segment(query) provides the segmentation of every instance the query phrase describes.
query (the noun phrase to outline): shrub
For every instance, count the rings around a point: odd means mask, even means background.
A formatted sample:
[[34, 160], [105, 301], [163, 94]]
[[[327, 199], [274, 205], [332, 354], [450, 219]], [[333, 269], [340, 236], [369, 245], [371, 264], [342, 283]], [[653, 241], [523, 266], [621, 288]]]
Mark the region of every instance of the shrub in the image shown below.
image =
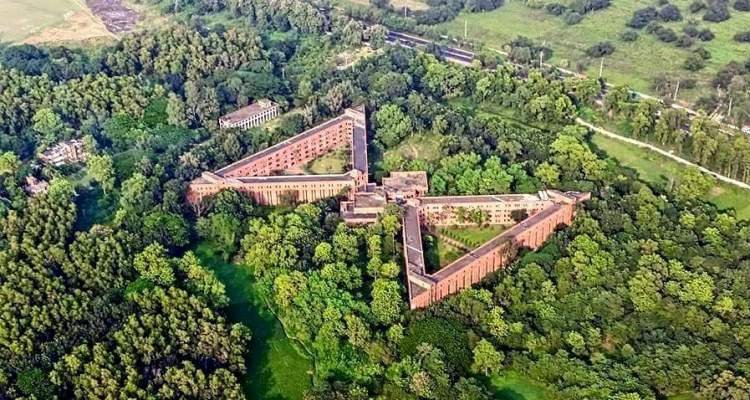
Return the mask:
[[681, 81], [681, 84], [682, 88], [687, 89], [691, 89], [695, 88], [697, 83], [696, 79], [685, 79]]
[[680, 10], [676, 6], [671, 4], [668, 4], [659, 10], [659, 18], [663, 21], [667, 22], [672, 21], [682, 21], [682, 16]]
[[706, 28], [699, 33], [698, 37], [701, 41], [705, 42], [710, 41], [714, 39], [715, 35], [710, 29]]
[[550, 14], [557, 16], [563, 15], [566, 11], [567, 7], [559, 3], [550, 3], [545, 6], [546, 11]]
[[663, 27], [660, 23], [654, 21], [649, 24], [645, 29], [646, 33], [653, 34], [654, 34], [660, 30], [664, 28]]
[[677, 40], [677, 36], [675, 32], [670, 28], [666, 28], [662, 27], [662, 28], [656, 31], [655, 34], [659, 40], [668, 43], [673, 42]]
[[685, 61], [683, 67], [690, 71], [697, 71], [705, 67], [705, 63], [704, 59], [700, 56], [696, 54], [690, 54]]
[[603, 57], [611, 54], [615, 51], [615, 47], [611, 42], [605, 41], [606, 42], [601, 42], [594, 45], [588, 48], [585, 52], [589, 57], [596, 58]]
[[688, 48], [692, 46], [696, 40], [691, 37], [687, 35], [682, 35], [680, 36], [679, 36], [675, 44], [678, 47], [684, 48]]
[[478, 12], [489, 11], [494, 10], [500, 7], [504, 4], [504, 0], [467, 0], [464, 8], [470, 12]]
[[687, 35], [694, 38], [698, 36], [700, 32], [696, 24], [692, 23], [688, 23], [687, 25], [683, 27], [683, 32]]
[[734, 35], [734, 40], [738, 42], [750, 42], [750, 31], [745, 31], [747, 32], [741, 32]]
[[567, 25], [574, 25], [580, 23], [580, 22], [583, 18], [583, 16], [577, 12], [573, 11], [566, 13], [564, 20]]
[[709, 4], [706, 12], [703, 17], [703, 20], [713, 22], [721, 22], [729, 19], [731, 15], [730, 16], [729, 10], [727, 4], [725, 0], [715, 0]]
[[625, 30], [627, 31], [622, 32], [620, 36], [621, 40], [625, 41], [626, 42], [632, 42], [637, 40], [639, 35], [637, 31], [631, 29]]
[[736, 0], [734, 3], [734, 9], [738, 11], [750, 11], [750, 0]]
[[701, 46], [692, 51], [694, 52], [692, 53], [696, 54], [702, 58], [702, 59], [707, 60], [711, 58], [711, 54], [708, 50]]
[[636, 29], [640, 29], [646, 26], [651, 22], [658, 18], [658, 14], [657, 10], [653, 7], [647, 7], [647, 8], [636, 10], [633, 14], [632, 19], [625, 25]]
[[696, 0], [691, 3], [689, 7], [689, 11], [692, 13], [696, 13], [706, 8], [706, 4], [701, 0]]

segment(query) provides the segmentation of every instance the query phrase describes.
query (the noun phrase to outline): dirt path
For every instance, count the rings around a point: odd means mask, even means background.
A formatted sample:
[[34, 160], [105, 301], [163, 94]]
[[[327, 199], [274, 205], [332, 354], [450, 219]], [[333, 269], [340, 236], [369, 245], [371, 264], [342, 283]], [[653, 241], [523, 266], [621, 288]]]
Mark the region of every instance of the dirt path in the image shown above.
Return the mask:
[[575, 122], [580, 125], [611, 138], [635, 145], [642, 148], [647, 148], [682, 164], [694, 167], [705, 173], [713, 176], [720, 181], [727, 183], [746, 189], [750, 189], [750, 184], [745, 183], [722, 175], [680, 157], [653, 145], [620, 135], [589, 123], [578, 117]]

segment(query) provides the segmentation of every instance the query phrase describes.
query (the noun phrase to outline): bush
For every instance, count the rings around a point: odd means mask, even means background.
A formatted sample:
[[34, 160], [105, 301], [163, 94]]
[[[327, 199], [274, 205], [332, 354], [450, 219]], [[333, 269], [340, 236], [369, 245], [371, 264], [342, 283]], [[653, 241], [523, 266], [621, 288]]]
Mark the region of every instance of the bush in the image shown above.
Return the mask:
[[677, 40], [675, 44], [678, 47], [684, 48], [688, 48], [692, 46], [696, 40], [691, 37], [687, 35], [681, 35]]
[[699, 33], [698, 37], [701, 41], [705, 42], [710, 41], [714, 39], [715, 35], [710, 29], [706, 28]]
[[706, 12], [703, 17], [703, 20], [713, 22], [721, 22], [727, 20], [731, 17], [727, 4], [725, 0], [717, 0], [710, 3]]
[[557, 16], [563, 15], [566, 11], [567, 7], [559, 3], [550, 3], [545, 6], [546, 11], [550, 14]]
[[750, 0], [736, 0], [733, 6], [735, 10], [744, 12], [746, 11], [750, 11]]
[[660, 23], [654, 21], [649, 24], [645, 29], [646, 33], [653, 34], [654, 34], [664, 28], [663, 27]]
[[692, 23], [688, 23], [687, 25], [683, 27], [683, 32], [687, 35], [693, 38], [697, 37], [698, 36], [700, 32], [696, 24]]
[[467, 0], [464, 8], [470, 12], [481, 12], [494, 10], [500, 7], [504, 4], [504, 0]]
[[636, 29], [640, 29], [646, 26], [653, 21], [657, 19], [659, 15], [657, 11], [654, 7], [647, 7], [647, 8], [636, 10], [633, 14], [632, 19], [625, 25]]
[[674, 21], [682, 21], [682, 16], [680, 10], [676, 6], [671, 4], [668, 4], [659, 10], [659, 18], [663, 21], [667, 22]]
[[662, 28], [658, 30], [654, 33], [660, 41], [668, 43], [673, 42], [677, 40], [677, 36], [675, 32], [671, 28], [667, 28], [661, 27]]
[[705, 67], [705, 63], [704, 59], [700, 56], [696, 54], [690, 54], [685, 61], [683, 67], [690, 71], [697, 71]]
[[692, 53], [696, 54], [702, 58], [702, 59], [707, 60], [711, 58], [711, 54], [708, 50], [701, 46], [701, 47], [696, 48]]
[[696, 13], [706, 8], [706, 4], [701, 0], [696, 0], [691, 3], [689, 7], [689, 11], [692, 13]]
[[632, 42], [637, 40], [639, 35], [637, 31], [630, 29], [627, 30], [621, 33], [620, 38], [622, 40], [626, 42]]
[[682, 88], [687, 89], [692, 89], [696, 87], [697, 83], [696, 79], [685, 79], [681, 81], [681, 84]]
[[750, 31], [745, 31], [747, 32], [741, 32], [734, 35], [734, 40], [738, 42], [750, 42]]
[[615, 47], [611, 42], [605, 41], [606, 42], [601, 42], [594, 45], [588, 48], [585, 52], [588, 56], [594, 58], [598, 58], [606, 56], [611, 54], [615, 51]]
[[583, 18], [583, 16], [577, 12], [573, 11], [566, 13], [564, 20], [567, 25], [574, 25], [580, 23], [580, 22]]

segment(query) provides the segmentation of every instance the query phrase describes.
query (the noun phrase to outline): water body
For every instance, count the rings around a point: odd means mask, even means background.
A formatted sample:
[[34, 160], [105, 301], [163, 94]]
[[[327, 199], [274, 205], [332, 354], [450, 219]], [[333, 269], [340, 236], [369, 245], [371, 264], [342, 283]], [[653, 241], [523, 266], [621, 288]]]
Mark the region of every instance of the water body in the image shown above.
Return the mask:
[[248, 399], [273, 400], [301, 400], [304, 393], [311, 385], [311, 372], [313, 367], [311, 361], [299, 353], [285, 334], [281, 325], [259, 296], [253, 275], [247, 267], [224, 262], [207, 243], [199, 243], [193, 250], [205, 266], [213, 270], [217, 277], [225, 286], [230, 302], [228, 309], [228, 317], [231, 322], [244, 324], [252, 330], [252, 338], [246, 359], [247, 373], [242, 379], [243, 389]]

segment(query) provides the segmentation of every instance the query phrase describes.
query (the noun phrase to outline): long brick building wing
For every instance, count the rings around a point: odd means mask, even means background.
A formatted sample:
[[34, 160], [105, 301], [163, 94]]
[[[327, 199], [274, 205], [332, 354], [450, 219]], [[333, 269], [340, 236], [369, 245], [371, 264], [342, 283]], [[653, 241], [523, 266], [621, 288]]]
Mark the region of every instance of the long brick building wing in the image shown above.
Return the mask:
[[[343, 195], [346, 199], [340, 204], [342, 218], [349, 224], [374, 223], [385, 210], [388, 203], [395, 203], [403, 208], [402, 232], [406, 282], [410, 308], [422, 308], [472, 285], [511, 262], [521, 247], [537, 249], [552, 235], [557, 227], [571, 225], [577, 204], [590, 198], [590, 193], [544, 191], [534, 194], [512, 194], [469, 196], [428, 196], [428, 175], [423, 171], [392, 172], [390, 176], [383, 178], [381, 187], [368, 181], [367, 122], [364, 107], [349, 108], [341, 115], [279, 143], [213, 172], [205, 172], [188, 186], [187, 200], [194, 205], [199, 205], [206, 198], [226, 189], [234, 189], [246, 193], [260, 205], [276, 205], [286, 203], [311, 202], [326, 198]], [[466, 218], [467, 211], [480, 214], [484, 224], [513, 226], [431, 274], [427, 272], [421, 230], [432, 227], [475, 224]], [[325, 154], [344, 147], [351, 148], [350, 168], [346, 173], [323, 175], [290, 175], [283, 172], [296, 169]], [[517, 223], [520, 214], [523, 221]]]

